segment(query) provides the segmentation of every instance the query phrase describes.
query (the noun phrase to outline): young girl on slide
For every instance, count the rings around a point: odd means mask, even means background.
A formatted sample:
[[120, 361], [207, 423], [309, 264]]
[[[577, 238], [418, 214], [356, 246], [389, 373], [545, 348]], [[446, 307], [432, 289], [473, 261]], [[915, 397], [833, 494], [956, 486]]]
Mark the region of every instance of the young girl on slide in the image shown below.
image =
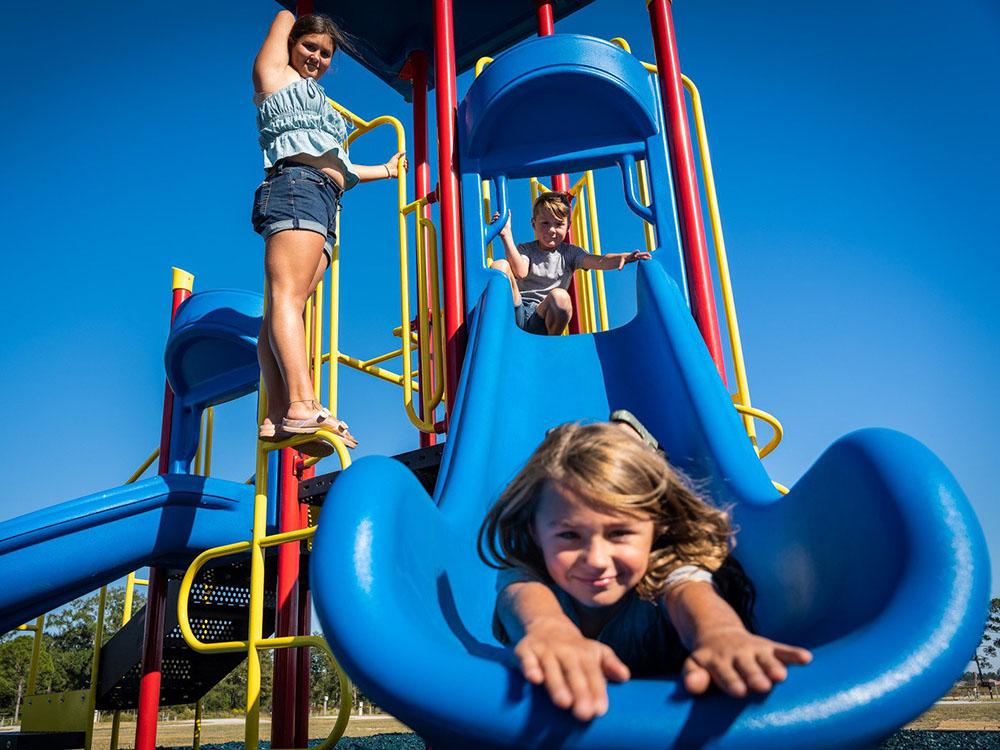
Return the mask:
[[[737, 613], [718, 591], [745, 590], [749, 583], [729, 555], [734, 535], [726, 513], [709, 505], [694, 492], [684, 477], [670, 467], [651, 439], [645, 439], [625, 423], [583, 424], [566, 424], [552, 430], [491, 509], [478, 535], [480, 554], [489, 565], [499, 568], [494, 628], [500, 641], [515, 644], [514, 653], [527, 681], [546, 687], [554, 703], [584, 722], [607, 712], [607, 679], [621, 683], [631, 678], [681, 672], [686, 690], [700, 695], [713, 683], [731, 696], [744, 697], [749, 691], [766, 692], [787, 676], [786, 665], [809, 663], [810, 652], [754, 635], [747, 628], [750, 612]], [[741, 609], [751, 608], [745, 597]]]
[[[352, 163], [347, 151], [348, 124], [329, 104], [318, 79], [327, 71], [336, 48], [344, 45], [343, 35], [328, 17], [309, 14], [298, 19], [285, 10], [277, 14], [254, 62], [253, 77], [258, 128], [266, 177], [255, 193], [252, 224], [265, 241], [266, 310], [258, 342], [258, 355], [269, 407], [258, 434], [262, 440], [280, 440], [294, 433], [313, 433], [322, 428], [340, 436], [349, 448], [358, 444], [343, 421], [335, 418], [315, 400], [308, 368], [303, 317], [306, 300], [312, 294], [330, 262], [335, 238], [335, 221], [342, 193], [360, 182], [396, 178], [400, 167], [406, 169], [405, 154], [397, 153], [382, 165], [366, 166]], [[334, 449], [320, 440], [299, 447], [313, 455], [328, 455]]]

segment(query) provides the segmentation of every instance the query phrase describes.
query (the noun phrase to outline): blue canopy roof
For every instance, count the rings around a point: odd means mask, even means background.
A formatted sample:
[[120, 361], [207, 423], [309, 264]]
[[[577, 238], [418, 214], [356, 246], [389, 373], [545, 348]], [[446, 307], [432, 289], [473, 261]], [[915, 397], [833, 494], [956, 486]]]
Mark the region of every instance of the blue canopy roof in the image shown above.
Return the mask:
[[[370, 0], [348, 3], [331, 0], [314, 0], [314, 12], [330, 16], [351, 36], [355, 49], [346, 52], [410, 100], [411, 88], [409, 81], [400, 79], [399, 75], [411, 52], [422, 49], [429, 54], [429, 83], [433, 85], [433, 47], [434, 33], [432, 0]], [[459, 73], [471, 68], [480, 57], [494, 55], [515, 43], [537, 32], [537, 5], [535, 0], [454, 0], [454, 20], [457, 69]], [[552, 0], [554, 15], [558, 21], [594, 0]], [[296, 0], [279, 0], [280, 4], [294, 12]]]

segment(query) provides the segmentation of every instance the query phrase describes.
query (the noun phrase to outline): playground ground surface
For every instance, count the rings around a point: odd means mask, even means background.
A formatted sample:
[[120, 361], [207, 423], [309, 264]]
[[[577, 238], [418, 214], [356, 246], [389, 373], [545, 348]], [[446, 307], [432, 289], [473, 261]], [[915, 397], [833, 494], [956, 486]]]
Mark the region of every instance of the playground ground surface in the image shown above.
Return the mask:
[[[976, 750], [1000, 747], [1000, 700], [984, 701], [948, 701], [939, 703], [884, 743], [881, 750], [943, 750], [957, 748]], [[386, 715], [352, 716], [345, 736], [337, 745], [338, 750], [424, 750], [424, 744], [405, 725]], [[242, 718], [228, 719], [207, 719], [202, 723], [201, 750], [243, 750]], [[158, 747], [171, 750], [186, 750], [192, 747], [192, 721], [173, 721], [161, 723], [158, 732]], [[93, 750], [108, 750], [111, 721], [102, 721], [95, 726]], [[312, 734], [319, 738], [332, 727], [335, 717], [313, 717], [311, 721]], [[130, 747], [128, 740], [134, 737], [134, 724], [123, 723], [121, 728], [122, 748]], [[261, 727], [262, 737], [267, 737], [271, 725], [264, 720]], [[260, 747], [268, 748], [270, 743], [262, 742]]]

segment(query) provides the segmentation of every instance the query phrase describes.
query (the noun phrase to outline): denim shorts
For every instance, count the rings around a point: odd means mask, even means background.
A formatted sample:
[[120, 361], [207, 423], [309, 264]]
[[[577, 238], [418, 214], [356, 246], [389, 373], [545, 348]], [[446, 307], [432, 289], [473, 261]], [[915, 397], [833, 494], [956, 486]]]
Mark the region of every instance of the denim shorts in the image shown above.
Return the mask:
[[333, 246], [336, 240], [336, 218], [342, 190], [332, 179], [319, 169], [304, 164], [280, 162], [268, 172], [267, 177], [256, 190], [251, 220], [255, 231], [265, 239], [278, 232], [291, 229], [312, 231], [325, 236], [324, 250], [328, 263], [332, 258]]
[[539, 303], [522, 301], [522, 303], [514, 307], [515, 316], [515, 320], [518, 326], [529, 333], [547, 335], [547, 330], [544, 319], [536, 312]]

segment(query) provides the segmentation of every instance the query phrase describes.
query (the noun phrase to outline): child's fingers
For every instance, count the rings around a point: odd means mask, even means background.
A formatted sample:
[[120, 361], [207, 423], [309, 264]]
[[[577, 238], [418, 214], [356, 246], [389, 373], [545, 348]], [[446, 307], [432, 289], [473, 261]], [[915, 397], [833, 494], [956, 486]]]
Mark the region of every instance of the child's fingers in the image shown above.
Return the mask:
[[557, 707], [565, 709], [570, 707], [573, 702], [573, 697], [565, 681], [561, 664], [555, 655], [550, 652], [542, 655], [541, 664], [544, 674], [545, 685], [553, 702]]
[[685, 689], [690, 693], [696, 695], [704, 693], [711, 684], [711, 676], [709, 672], [692, 658], [690, 657], [684, 662], [683, 669], [683, 681]]
[[729, 662], [722, 660], [713, 660], [707, 667], [711, 674], [713, 681], [725, 692], [734, 697], [742, 698], [746, 696], [747, 692], [747, 686], [735, 668]]
[[500, 215], [499, 212], [494, 212], [491, 222], [491, 223], [496, 222], [499, 218]]
[[588, 679], [593, 713], [594, 716], [602, 716], [608, 711], [607, 681], [602, 668], [603, 649], [598, 649], [591, 653], [584, 663], [585, 667], [585, 675]]
[[812, 661], [812, 653], [806, 649], [785, 644], [779, 643], [774, 643], [774, 653], [777, 658], [785, 664], [790, 664], [805, 665]]
[[540, 661], [533, 651], [525, 650], [522, 653], [515, 650], [515, 654], [518, 658], [522, 672], [526, 680], [536, 685], [541, 684], [544, 680], [544, 673]]
[[787, 670], [784, 664], [770, 652], [766, 652], [757, 654], [757, 661], [763, 671], [773, 683], [779, 683], [784, 681], [787, 677]]
[[618, 682], [624, 682], [630, 679], [630, 670], [621, 660], [610, 647], [605, 646], [602, 650], [600, 666], [604, 676], [613, 681]]
[[735, 660], [736, 669], [746, 686], [751, 690], [762, 693], [770, 691], [773, 685], [771, 679], [767, 676], [758, 663], [753, 653], [739, 654]]
[[577, 659], [563, 661], [564, 678], [572, 695], [572, 712], [575, 718], [582, 721], [589, 721], [595, 714], [593, 688], [582, 664]]

